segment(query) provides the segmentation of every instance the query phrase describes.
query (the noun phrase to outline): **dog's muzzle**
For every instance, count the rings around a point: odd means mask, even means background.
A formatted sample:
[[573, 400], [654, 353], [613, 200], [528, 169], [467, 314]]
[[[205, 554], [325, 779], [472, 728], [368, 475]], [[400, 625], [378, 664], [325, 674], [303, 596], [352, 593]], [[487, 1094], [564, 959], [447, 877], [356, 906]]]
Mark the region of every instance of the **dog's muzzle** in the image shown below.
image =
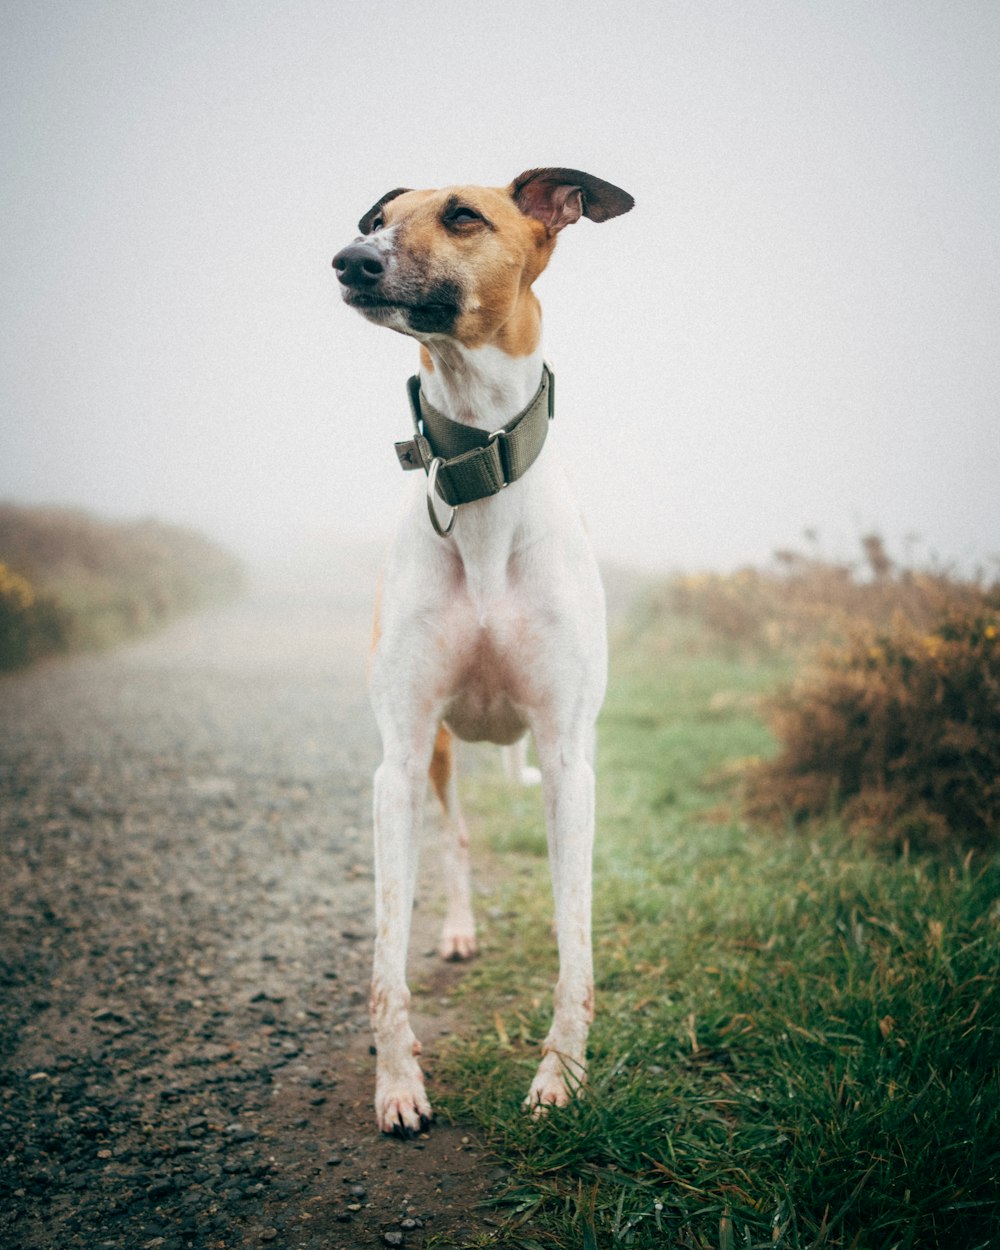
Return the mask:
[[385, 272], [385, 266], [378, 250], [369, 243], [362, 241], [350, 244], [335, 255], [332, 264], [337, 273], [339, 282], [345, 287], [359, 291], [371, 290], [379, 283]]

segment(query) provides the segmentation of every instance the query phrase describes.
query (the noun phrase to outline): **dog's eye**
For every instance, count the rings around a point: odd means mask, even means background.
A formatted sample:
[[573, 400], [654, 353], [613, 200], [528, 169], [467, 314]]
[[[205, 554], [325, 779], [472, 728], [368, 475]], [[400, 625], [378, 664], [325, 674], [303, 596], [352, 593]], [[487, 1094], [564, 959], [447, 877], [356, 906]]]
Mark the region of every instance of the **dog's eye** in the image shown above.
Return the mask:
[[447, 226], [463, 226], [483, 221], [481, 214], [466, 205], [458, 205], [449, 211], [445, 219]]
[[385, 223], [383, 215], [377, 215], [372, 222], [370, 228], [370, 233], [374, 233], [383, 228]]

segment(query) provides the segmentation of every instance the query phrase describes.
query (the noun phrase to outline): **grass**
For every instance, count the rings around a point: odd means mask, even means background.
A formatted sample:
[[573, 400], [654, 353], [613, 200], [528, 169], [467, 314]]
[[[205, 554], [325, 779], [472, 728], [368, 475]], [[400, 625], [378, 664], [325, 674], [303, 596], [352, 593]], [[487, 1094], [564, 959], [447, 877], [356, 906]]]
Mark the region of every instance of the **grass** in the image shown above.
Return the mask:
[[997, 862], [987, 858], [887, 857], [850, 842], [833, 819], [810, 833], [764, 831], [741, 821], [736, 782], [741, 761], [773, 750], [755, 701], [789, 672], [781, 658], [742, 659], [711, 653], [684, 626], [662, 622], [618, 646], [601, 730], [594, 916], [598, 1016], [591, 1037], [591, 1071], [585, 1097], [537, 1122], [520, 1108], [548, 1023], [556, 968], [539, 793], [511, 793], [496, 776], [480, 777], [465, 800], [491, 889], [481, 957], [470, 969], [461, 989], [477, 1027], [446, 1050], [435, 1072], [438, 1110], [476, 1124], [511, 1173], [498, 1245], [526, 1250], [618, 1247], [852, 1247], [867, 1250], [1000, 1245], [1000, 1004], [997, 991], [1000, 926]]

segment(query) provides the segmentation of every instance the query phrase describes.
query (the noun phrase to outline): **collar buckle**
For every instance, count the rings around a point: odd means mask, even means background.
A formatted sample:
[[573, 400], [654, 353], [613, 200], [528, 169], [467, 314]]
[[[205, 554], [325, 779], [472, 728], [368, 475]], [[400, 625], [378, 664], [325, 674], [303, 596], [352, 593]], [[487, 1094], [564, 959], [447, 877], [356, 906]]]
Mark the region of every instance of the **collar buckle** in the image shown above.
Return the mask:
[[503, 482], [499, 489], [505, 489], [513, 479], [510, 462], [509, 449], [507, 441], [509, 432], [506, 428], [502, 427], [488, 435], [486, 447], [496, 444], [500, 470], [503, 478]]

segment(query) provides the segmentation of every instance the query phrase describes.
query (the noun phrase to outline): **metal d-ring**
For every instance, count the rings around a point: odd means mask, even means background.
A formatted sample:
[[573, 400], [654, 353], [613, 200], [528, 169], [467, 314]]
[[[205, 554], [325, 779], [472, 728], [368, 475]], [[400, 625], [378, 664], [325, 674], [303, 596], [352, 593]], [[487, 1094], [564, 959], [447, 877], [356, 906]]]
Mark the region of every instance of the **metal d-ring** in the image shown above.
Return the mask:
[[427, 507], [432, 526], [437, 534], [442, 537], [448, 537], [453, 530], [457, 514], [457, 506], [451, 507], [451, 513], [444, 528], [439, 520], [434, 501], [438, 473], [439, 469], [444, 462], [441, 457], [434, 457], [429, 465], [427, 480]]

